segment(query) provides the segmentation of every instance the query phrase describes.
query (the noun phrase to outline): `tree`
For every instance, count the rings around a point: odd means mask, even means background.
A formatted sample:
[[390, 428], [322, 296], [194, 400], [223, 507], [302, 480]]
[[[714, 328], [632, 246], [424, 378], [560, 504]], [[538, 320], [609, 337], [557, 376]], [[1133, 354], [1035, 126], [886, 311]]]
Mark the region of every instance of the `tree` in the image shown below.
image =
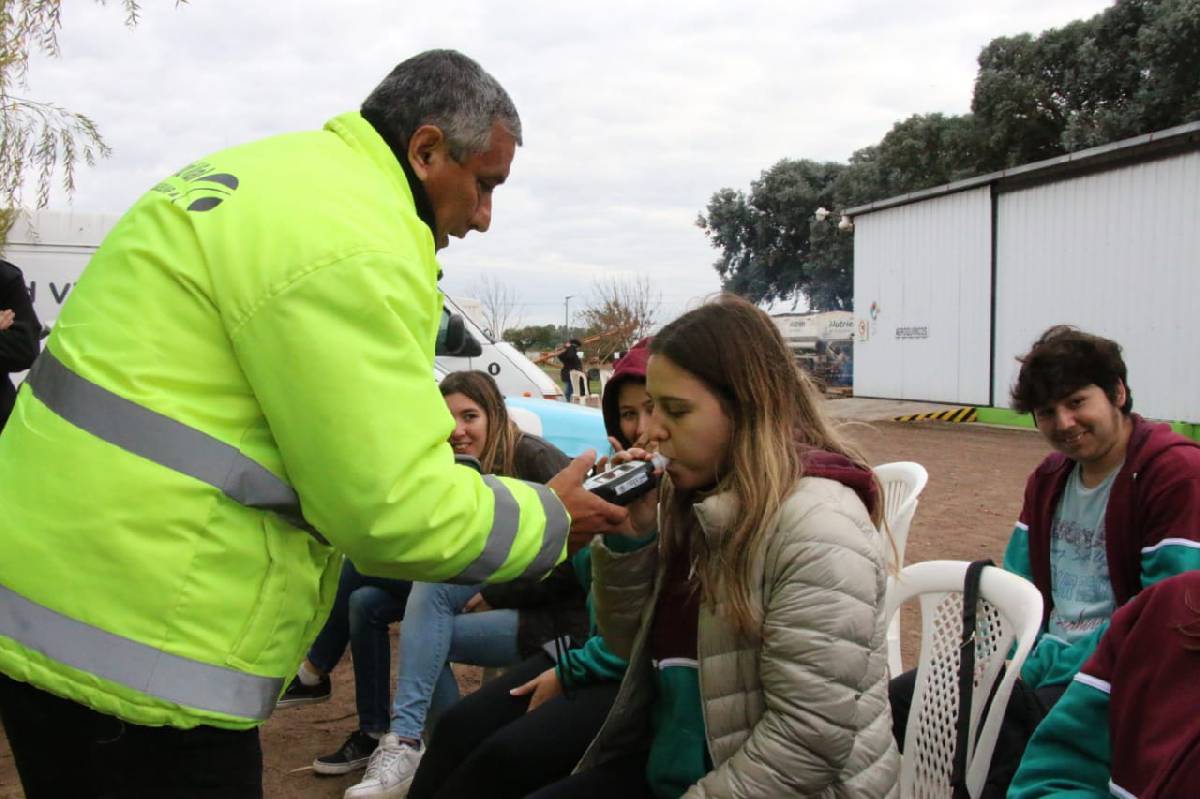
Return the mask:
[[[61, 0], [0, 0], [0, 244], [4, 240], [22, 205], [24, 184], [31, 176], [36, 190], [35, 207], [44, 207], [48, 202], [55, 174], [61, 170], [63, 190], [69, 195], [74, 192], [76, 172], [80, 162], [92, 166], [98, 157], [108, 157], [111, 152], [93, 121], [86, 115], [69, 110], [51, 102], [38, 101], [15, 94], [28, 89], [29, 56], [34, 48], [52, 56], [59, 55], [58, 36], [61, 25]], [[141, 5], [135, 0], [122, 0], [126, 23], [130, 28], [137, 24]], [[187, 0], [176, 0], [177, 6]]]
[[628, 350], [636, 341], [648, 335], [654, 324], [654, 318], [661, 304], [661, 293], [655, 289], [646, 275], [630, 278], [610, 278], [599, 280], [594, 283], [588, 304], [581, 314], [587, 328], [585, 337], [597, 336], [596, 341], [588, 344], [588, 350], [602, 361], [606, 360], [615, 352]]
[[[777, 163], [752, 183], [749, 195], [727, 188], [714, 193], [704, 214], [698, 216], [697, 223], [721, 255], [714, 265], [725, 289], [742, 295], [755, 302], [772, 301], [805, 296], [811, 304], [818, 296], [822, 302], [842, 302], [835, 297], [851, 297], [852, 285], [848, 269], [829, 269], [825, 263], [820, 279], [840, 281], [835, 287], [814, 285], [814, 265], [810, 237], [815, 211], [821, 207], [835, 207], [834, 185], [847, 168], [844, 164], [786, 160]], [[835, 304], [829, 309], [840, 309], [843, 305]]]
[[503, 340], [510, 343], [520, 351], [525, 352], [536, 350], [554, 350], [563, 339], [559, 334], [562, 326], [550, 324], [544, 325], [531, 325], [506, 329], [503, 335]]
[[1200, 4], [1195, 0], [1119, 0], [1103, 13], [1041, 34], [996, 38], [981, 51], [972, 109], [985, 136], [985, 155], [980, 172], [1018, 165], [1200, 119]]
[[517, 294], [511, 287], [496, 278], [485, 275], [476, 289], [476, 297], [481, 305], [485, 332], [494, 339], [499, 339], [504, 331], [520, 325], [522, 313]]
[[[836, 231], [832, 223], [840, 210], [1200, 119], [1200, 0], [1119, 0], [1102, 14], [1033, 36], [1028, 34], [994, 39], [981, 51], [971, 115], [917, 114], [895, 124], [879, 143], [856, 151], [846, 164], [784, 159], [762, 173], [747, 193], [725, 187], [714, 193], [697, 223], [720, 254], [714, 265], [725, 288], [757, 302], [804, 298], [816, 310], [849, 308], [852, 296], [852, 237]], [[824, 220], [814, 218], [819, 206], [834, 212]]]
[[914, 115], [894, 125], [878, 144], [859, 150], [852, 155], [847, 169], [838, 176], [834, 189], [834, 202], [837, 208], [845, 208], [868, 203], [877, 199], [920, 190], [962, 179], [978, 173], [982, 147], [977, 125], [972, 115], [950, 116], [934, 113], [923, 115]]

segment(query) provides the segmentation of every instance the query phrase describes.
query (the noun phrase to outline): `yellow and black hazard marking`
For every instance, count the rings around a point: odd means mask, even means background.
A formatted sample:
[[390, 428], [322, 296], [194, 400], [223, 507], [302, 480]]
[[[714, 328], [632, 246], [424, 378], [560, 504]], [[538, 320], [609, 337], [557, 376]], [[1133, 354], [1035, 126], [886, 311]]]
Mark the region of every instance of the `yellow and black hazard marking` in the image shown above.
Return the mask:
[[956, 422], [957, 423], [977, 421], [977, 409], [973, 407], [960, 407], [941, 411], [912, 414], [894, 417], [894, 421], [901, 422], [934, 421]]

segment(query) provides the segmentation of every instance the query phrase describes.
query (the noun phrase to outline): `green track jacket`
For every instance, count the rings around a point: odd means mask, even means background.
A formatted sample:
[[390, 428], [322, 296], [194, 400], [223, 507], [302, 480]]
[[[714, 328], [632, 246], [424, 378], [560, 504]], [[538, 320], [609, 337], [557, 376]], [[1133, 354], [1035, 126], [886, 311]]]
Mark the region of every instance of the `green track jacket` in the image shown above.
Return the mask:
[[340, 550], [367, 574], [433, 581], [477, 582], [543, 574], [563, 558], [569, 517], [550, 489], [457, 466], [446, 440], [454, 425], [432, 377], [434, 341], [442, 306], [432, 232], [418, 217], [411, 188], [392, 150], [358, 113], [329, 121], [323, 131], [280, 136], [223, 151], [184, 169], [146, 193], [114, 227], [75, 287], [0, 439], [0, 673], [136, 724], [244, 728], [263, 722], [326, 617], [336, 586]]

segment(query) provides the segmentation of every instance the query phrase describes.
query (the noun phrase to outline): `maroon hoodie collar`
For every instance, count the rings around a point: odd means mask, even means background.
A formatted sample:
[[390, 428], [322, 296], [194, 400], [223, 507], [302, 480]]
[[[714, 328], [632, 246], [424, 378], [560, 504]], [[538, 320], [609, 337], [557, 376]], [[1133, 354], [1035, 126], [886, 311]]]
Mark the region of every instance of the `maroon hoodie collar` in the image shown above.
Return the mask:
[[804, 476], [814, 476], [833, 480], [853, 489], [866, 507], [869, 514], [873, 514], [879, 497], [877, 482], [872, 471], [865, 467], [856, 464], [844, 455], [801, 445], [798, 449], [801, 459]]
[[[856, 464], [843, 455], [798, 444], [797, 449], [801, 459], [803, 472], [802, 477], [818, 477], [833, 480], [854, 490], [866, 508], [869, 514], [873, 514], [879, 498], [877, 483], [871, 470]], [[736, 505], [729, 494], [715, 494], [694, 505], [695, 511], [707, 534], [725, 528], [737, 514]]]

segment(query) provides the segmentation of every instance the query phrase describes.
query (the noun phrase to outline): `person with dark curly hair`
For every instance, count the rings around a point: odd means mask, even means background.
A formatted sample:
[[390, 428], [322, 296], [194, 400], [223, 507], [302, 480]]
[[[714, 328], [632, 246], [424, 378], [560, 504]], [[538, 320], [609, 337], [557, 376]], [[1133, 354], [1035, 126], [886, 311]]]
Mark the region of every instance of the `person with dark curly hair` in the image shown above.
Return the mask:
[[1004, 567], [1031, 580], [1043, 595], [1045, 606], [1042, 635], [1020, 674], [1048, 707], [1055, 702], [1096, 647], [1114, 611], [1152, 583], [1200, 566], [1200, 445], [1172, 431], [1167, 424], [1153, 424], [1132, 412], [1133, 397], [1119, 343], [1060, 324], [1045, 331], [1021, 360], [1021, 369], [1012, 393], [1013, 408], [1032, 414], [1038, 430], [1055, 450], [1028, 477], [1022, 509], [1005, 554]]

